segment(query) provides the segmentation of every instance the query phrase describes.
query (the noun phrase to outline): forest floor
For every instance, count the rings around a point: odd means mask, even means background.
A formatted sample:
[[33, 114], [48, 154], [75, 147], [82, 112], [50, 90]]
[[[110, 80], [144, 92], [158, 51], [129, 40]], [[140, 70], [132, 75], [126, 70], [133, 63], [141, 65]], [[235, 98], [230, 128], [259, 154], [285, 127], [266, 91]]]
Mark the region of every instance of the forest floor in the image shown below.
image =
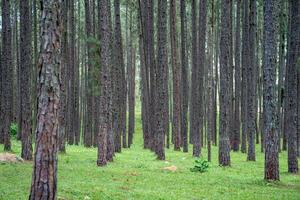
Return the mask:
[[[207, 172], [203, 173], [197, 173], [189, 171], [194, 165], [194, 159], [192, 156], [192, 146], [189, 146], [189, 153], [175, 152], [172, 148], [166, 151], [166, 161], [158, 161], [153, 153], [148, 150], [143, 149], [142, 143], [141, 126], [140, 119], [137, 119], [134, 143], [130, 149], [123, 149], [121, 153], [116, 154], [114, 162], [110, 163], [105, 167], [96, 167], [97, 148], [85, 148], [82, 146], [67, 146], [67, 153], [59, 155], [58, 172], [58, 199], [75, 200], [98, 200], [107, 199], [114, 200], [137, 199], [146, 200], [151, 199], [156, 200], [160, 199], [169, 200], [184, 199], [188, 200], [209, 199], [237, 199], [241, 200], [248, 199], [262, 200], [273, 199], [280, 199], [284, 200], [291, 199], [300, 200], [300, 175], [292, 175], [287, 173], [287, 152], [280, 153], [280, 182], [274, 182], [270, 183], [263, 180], [264, 162], [264, 154], [260, 153], [260, 147], [256, 145], [256, 150], [257, 162], [246, 162], [246, 154], [238, 153], [231, 153], [232, 166], [224, 168], [218, 166], [218, 151], [217, 147], [213, 147], [212, 152], [212, 161]], [[23, 200], [28, 198], [31, 183], [32, 169], [32, 162], [16, 163], [2, 163], [0, 165], [0, 200]], [[13, 153], [20, 155], [21, 146], [20, 142], [13, 141]], [[176, 166], [176, 171], [163, 170], [164, 167]], [[206, 149], [202, 150], [205, 159], [207, 154]], [[3, 150], [3, 145], [0, 145], [0, 154]]]

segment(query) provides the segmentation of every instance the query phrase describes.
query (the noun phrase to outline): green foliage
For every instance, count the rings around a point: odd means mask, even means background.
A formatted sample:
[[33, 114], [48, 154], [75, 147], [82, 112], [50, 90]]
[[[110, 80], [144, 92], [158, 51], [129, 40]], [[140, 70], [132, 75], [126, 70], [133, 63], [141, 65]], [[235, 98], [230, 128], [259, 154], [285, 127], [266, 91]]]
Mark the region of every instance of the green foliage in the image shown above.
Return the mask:
[[202, 159], [199, 159], [195, 160], [195, 166], [189, 170], [192, 172], [198, 172], [203, 173], [207, 171], [209, 167], [209, 162], [206, 160]]
[[11, 122], [10, 129], [10, 135], [12, 138], [16, 138], [18, 130], [18, 126], [17, 123], [13, 122], [12, 124]]

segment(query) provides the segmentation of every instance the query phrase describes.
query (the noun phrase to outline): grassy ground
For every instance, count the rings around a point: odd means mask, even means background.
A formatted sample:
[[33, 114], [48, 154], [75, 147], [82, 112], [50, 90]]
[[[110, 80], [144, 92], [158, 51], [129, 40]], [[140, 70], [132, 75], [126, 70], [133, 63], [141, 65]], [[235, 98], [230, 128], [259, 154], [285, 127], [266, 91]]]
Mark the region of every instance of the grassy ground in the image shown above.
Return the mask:
[[[214, 147], [212, 156], [213, 160], [208, 171], [204, 174], [191, 172], [190, 169], [194, 163], [194, 159], [190, 153], [175, 152], [172, 150], [166, 150], [166, 161], [159, 161], [155, 159], [155, 155], [151, 152], [142, 148], [141, 125], [140, 120], [138, 118], [134, 143], [131, 149], [124, 149], [121, 154], [117, 154], [113, 163], [101, 168], [96, 166], [97, 149], [93, 148], [87, 149], [81, 146], [67, 146], [67, 154], [63, 155], [59, 155], [58, 178], [58, 199], [78, 200], [89, 199], [97, 200], [102, 199], [120, 200], [131, 199], [151, 199], [155, 200], [162, 199], [167, 199], [171, 200], [180, 199], [194, 200], [199, 199], [254, 199], [258, 200], [263, 199], [300, 199], [300, 176], [287, 174], [287, 156], [286, 152], [280, 154], [280, 174], [281, 182], [270, 183], [263, 181], [264, 159], [264, 155], [259, 152], [259, 146], [256, 147], [257, 151], [257, 162], [246, 162], [246, 154], [238, 153], [231, 153], [232, 167], [223, 168], [218, 166], [217, 155], [218, 149]], [[12, 164], [8, 164], [0, 163], [0, 200], [10, 200], [27, 199], [31, 183], [32, 163]], [[13, 141], [13, 151], [18, 154], [20, 153], [20, 143]], [[174, 172], [162, 170], [162, 168], [173, 165], [177, 166], [178, 170]], [[202, 154], [206, 156], [206, 149], [204, 149]], [[0, 145], [0, 153], [3, 149], [3, 145]]]

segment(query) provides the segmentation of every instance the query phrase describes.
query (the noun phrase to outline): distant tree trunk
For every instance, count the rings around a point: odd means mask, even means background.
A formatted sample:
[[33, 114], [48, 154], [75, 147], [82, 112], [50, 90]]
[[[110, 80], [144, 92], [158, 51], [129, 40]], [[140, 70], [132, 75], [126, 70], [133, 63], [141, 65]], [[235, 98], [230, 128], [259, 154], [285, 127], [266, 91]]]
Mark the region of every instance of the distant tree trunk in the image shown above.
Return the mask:
[[179, 150], [180, 152], [181, 134], [181, 117], [180, 96], [180, 81], [181, 77], [180, 68], [177, 58], [178, 58], [177, 46], [176, 25], [176, 2], [175, 0], [171, 0], [170, 3], [170, 32], [171, 54], [171, 58], [173, 77], [173, 111], [172, 130], [174, 138], [174, 150], [178, 151]]
[[22, 150], [21, 157], [26, 160], [32, 160], [32, 135], [31, 118], [30, 89], [30, 75], [32, 62], [31, 61], [32, 52], [31, 43], [31, 20], [29, 0], [20, 1], [20, 55], [21, 59], [20, 66], [22, 71], [20, 84], [21, 90], [21, 115], [22, 131], [21, 129]]
[[92, 34], [92, 27], [90, 11], [91, 6], [90, 5], [90, 0], [86, 0], [84, 1], [85, 5], [85, 29], [87, 40], [87, 71], [86, 91], [87, 97], [86, 95], [87, 109], [86, 116], [87, 120], [85, 124], [84, 145], [87, 147], [92, 147], [93, 131], [92, 127], [93, 123], [93, 107], [92, 86], [93, 88], [92, 80], [92, 76], [93, 70], [92, 65], [93, 67], [92, 58], [92, 49], [91, 42], [88, 40], [91, 40]]
[[100, 41], [101, 45], [100, 52], [100, 67], [101, 65], [100, 74], [100, 90], [101, 92], [99, 100], [100, 108], [99, 114], [100, 116], [99, 124], [98, 145], [98, 156], [97, 165], [102, 166], [106, 165], [107, 161], [107, 154], [111, 152], [107, 152], [109, 143], [107, 145], [109, 134], [111, 134], [111, 118], [112, 120], [111, 111], [111, 78], [110, 74], [111, 66], [111, 40], [110, 11], [111, 13], [109, 4], [111, 0], [104, 0], [102, 1], [98, 1], [98, 8], [100, 14], [99, 18], [100, 36]]
[[188, 121], [187, 117], [188, 111], [188, 100], [189, 102], [188, 95], [189, 88], [188, 79], [188, 70], [189, 72], [188, 61], [187, 40], [187, 32], [186, 25], [187, 27], [186, 10], [186, 0], [181, 0], [180, 3], [180, 8], [181, 30], [181, 130], [181, 135], [183, 150], [183, 152], [188, 152]]
[[12, 65], [12, 58], [11, 43], [12, 37], [11, 33], [10, 10], [10, 0], [2, 0], [2, 56], [2, 64], [3, 72], [2, 88], [4, 92], [3, 97], [3, 108], [2, 112], [3, 126], [4, 148], [5, 151], [11, 151], [10, 132], [10, 124], [13, 117], [12, 109], [13, 105], [13, 97], [12, 93], [13, 85], [12, 77], [13, 72]]
[[69, 49], [68, 54], [69, 52], [69, 59], [68, 63], [69, 69], [69, 81], [68, 104], [69, 107], [68, 112], [69, 116], [68, 117], [68, 144], [73, 145], [75, 142], [75, 131], [76, 126], [75, 121], [76, 112], [75, 107], [75, 69], [76, 71], [75, 62], [75, 43], [76, 45], [75, 38], [75, 11], [74, 0], [70, 0], [68, 6], [69, 4], [69, 35], [70, 33], [69, 42], [69, 46], [68, 44]]
[[241, 149], [242, 153], [246, 153], [247, 151], [246, 145], [247, 141], [247, 121], [248, 123], [247, 116], [247, 87], [247, 68], [249, 65], [249, 0], [244, 0], [243, 5], [243, 20], [242, 41], [242, 85], [241, 96], [242, 94], [241, 103], [241, 108], [242, 134], [242, 138]]
[[286, 120], [287, 130], [286, 135], [287, 133], [288, 151], [288, 172], [293, 173], [298, 173], [297, 146], [297, 70], [299, 69], [300, 45], [300, 39], [299, 35], [300, 29], [300, 2], [296, 0], [290, 0], [289, 25], [289, 36], [288, 57], [286, 79], [287, 84], [286, 93], [286, 101], [287, 105], [286, 110]]
[[114, 0], [114, 7], [115, 13], [114, 11], [115, 16], [114, 18], [115, 22], [114, 41], [115, 41], [114, 45], [114, 49], [115, 59], [114, 63], [112, 66], [112, 83], [113, 95], [112, 99], [113, 103], [112, 107], [113, 109], [113, 128], [115, 144], [115, 152], [121, 152], [121, 135], [122, 139], [123, 147], [127, 147], [126, 136], [126, 132], [124, 138], [122, 125], [123, 126], [122, 118], [124, 121], [124, 117], [120, 117], [122, 116], [124, 108], [126, 111], [126, 103], [124, 104], [126, 92], [125, 69], [124, 63], [123, 52], [122, 38], [121, 31], [120, 8], [120, 0]]
[[55, 0], [45, 0], [41, 5], [41, 47], [38, 67], [39, 71], [39, 91], [37, 125], [36, 134], [36, 147], [34, 159], [34, 168], [32, 179], [31, 192], [29, 198], [30, 200], [45, 199], [56, 199], [57, 185], [57, 135], [59, 111], [60, 97], [59, 74], [60, 63], [61, 57], [60, 52], [61, 42], [60, 44], [61, 30], [61, 22], [60, 15], [61, 1]]
[[196, 9], [197, 10], [196, 6], [197, 6], [196, 0], [192, 0], [191, 8], [192, 10], [192, 58], [192, 62], [191, 83], [191, 92], [190, 109], [190, 113], [189, 111], [190, 117], [190, 124], [189, 122], [190, 128], [190, 143], [194, 145], [194, 141], [195, 135], [199, 133], [200, 132], [196, 130], [197, 123], [196, 112], [196, 106], [197, 108], [196, 102], [198, 98], [199, 100], [199, 88], [198, 90], [199, 82], [198, 71], [197, 50], [197, 27], [196, 23], [197, 15]]
[[142, 109], [141, 107], [142, 115], [142, 122], [143, 134], [144, 148], [150, 148], [150, 128], [149, 126], [150, 124], [149, 119], [150, 121], [149, 114], [149, 83], [147, 73], [148, 75], [148, 71], [146, 63], [146, 57], [145, 53], [146, 53], [144, 44], [145, 30], [144, 26], [145, 20], [144, 12], [144, 2], [139, 0], [139, 21], [140, 19], [139, 28], [139, 42], [140, 62], [141, 83], [141, 95]]
[[264, 5], [264, 48], [263, 65], [264, 81], [263, 104], [264, 108], [263, 119], [264, 123], [265, 147], [265, 180], [279, 180], [279, 166], [278, 143], [278, 133], [276, 129], [276, 82], [276, 62], [277, 40], [277, 11], [278, 13], [276, 2], [269, 0], [265, 0]]
[[164, 142], [165, 130], [166, 123], [165, 125], [166, 116], [170, 114], [166, 111], [166, 106], [168, 106], [168, 82], [167, 78], [168, 68], [167, 45], [167, 1], [163, 0], [158, 0], [158, 4], [157, 33], [157, 42], [158, 46], [157, 51], [157, 66], [156, 70], [157, 70], [156, 78], [155, 107], [155, 121], [156, 127], [155, 125], [156, 131], [155, 129], [156, 137], [156, 145], [155, 151], [159, 160], [165, 160]]
[[32, 130], [34, 130], [36, 129], [36, 125], [37, 107], [37, 71], [36, 66], [38, 62], [38, 37], [39, 33], [38, 26], [38, 21], [37, 19], [38, 17], [37, 0], [32, 0], [33, 8], [33, 54], [34, 60], [33, 58], [32, 77], [32, 94], [31, 99], [32, 97], [32, 104], [31, 102], [32, 108]]
[[229, 59], [230, 50], [228, 48], [230, 41], [230, 15], [231, 5], [230, 0], [221, 0], [221, 25], [220, 48], [220, 115], [219, 146], [219, 165], [226, 166], [230, 165], [230, 153], [229, 130], [229, 123], [230, 119], [229, 112], [230, 107], [229, 84], [229, 73], [230, 67], [228, 57]]
[[127, 78], [128, 82], [128, 110], [129, 114], [128, 125], [128, 147], [130, 147], [133, 142], [133, 138], [135, 127], [135, 79], [136, 63], [135, 59], [136, 59], [134, 47], [131, 47], [131, 63], [132, 64], [128, 65], [128, 74]]
[[247, 67], [247, 117], [247, 121], [248, 145], [248, 151], [247, 160], [250, 161], [255, 161], [255, 130], [256, 132], [255, 123], [256, 116], [255, 106], [256, 96], [255, 91], [256, 81], [252, 81], [256, 79], [255, 74], [255, 67], [256, 63], [255, 52], [256, 51], [255, 47], [256, 41], [255, 43], [256, 27], [255, 21], [256, 11], [256, 0], [250, 0], [250, 4], [249, 5], [250, 9], [249, 22], [249, 42], [249, 56], [249, 64]]
[[240, 22], [241, 14], [240, 16], [241, 4], [241, 0], [237, 0], [236, 13], [236, 22], [235, 43], [235, 97], [234, 114], [235, 118], [234, 127], [234, 131], [233, 142], [232, 147], [233, 151], [239, 151], [240, 139], [240, 118], [241, 114], [240, 109], [241, 89], [241, 71], [240, 48], [241, 44], [240, 31], [241, 31], [240, 26]]

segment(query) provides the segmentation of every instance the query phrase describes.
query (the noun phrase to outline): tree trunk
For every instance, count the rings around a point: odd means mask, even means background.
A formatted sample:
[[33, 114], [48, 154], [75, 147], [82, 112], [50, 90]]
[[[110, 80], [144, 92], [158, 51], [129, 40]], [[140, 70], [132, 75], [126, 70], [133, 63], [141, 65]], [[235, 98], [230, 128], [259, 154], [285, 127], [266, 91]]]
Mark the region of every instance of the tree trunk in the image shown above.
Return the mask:
[[174, 150], [179, 151], [180, 151], [181, 135], [180, 137], [181, 129], [181, 117], [180, 96], [180, 81], [181, 77], [180, 68], [177, 58], [178, 57], [177, 48], [176, 23], [176, 2], [175, 0], [171, 0], [170, 3], [170, 32], [171, 54], [171, 58], [173, 77], [173, 111], [172, 130], [174, 138]]
[[22, 127], [21, 131], [22, 149], [21, 157], [26, 160], [32, 160], [32, 135], [31, 118], [31, 114], [30, 89], [30, 75], [32, 62], [31, 61], [31, 56], [32, 51], [31, 44], [31, 23], [30, 6], [28, 0], [23, 0], [25, 1], [20, 1], [20, 55], [21, 59], [20, 66], [22, 71], [20, 84], [21, 90], [21, 119]]
[[189, 88], [188, 79], [188, 70], [189, 72], [188, 61], [187, 40], [187, 33], [186, 28], [187, 24], [186, 13], [186, 0], [181, 0], [180, 3], [180, 8], [181, 30], [181, 130], [181, 135], [183, 150], [183, 152], [188, 152], [188, 121], [187, 117], [188, 111], [188, 100], [189, 102], [188, 95]]
[[57, 135], [59, 111], [60, 97], [59, 74], [61, 56], [60, 54], [61, 22], [60, 15], [61, 1], [55, 0], [44, 0], [41, 5], [41, 47], [38, 67], [39, 71], [39, 89], [38, 110], [36, 136], [36, 147], [34, 159], [34, 168], [32, 179], [31, 192], [29, 198], [30, 200], [45, 199], [56, 199], [57, 185]]
[[288, 172], [293, 173], [298, 173], [297, 146], [297, 71], [299, 68], [300, 44], [300, 39], [299, 35], [300, 29], [300, 2], [296, 0], [290, 0], [290, 6], [289, 21], [290, 19], [289, 28], [289, 33], [290, 40], [289, 38], [288, 56], [287, 67], [286, 80], [287, 84], [286, 93], [286, 101], [287, 105], [286, 110], [286, 121], [287, 129], [286, 135], [287, 133], [288, 151]]
[[4, 150], [11, 151], [10, 132], [10, 126], [13, 116], [12, 110], [13, 104], [13, 97], [12, 92], [13, 88], [13, 84], [12, 77], [13, 79], [12, 58], [11, 43], [12, 37], [11, 33], [10, 10], [10, 0], [2, 0], [2, 64], [3, 72], [2, 88], [4, 92], [3, 97], [3, 108], [2, 112], [3, 126]]
[[229, 125], [230, 118], [229, 111], [230, 107], [229, 84], [229, 78], [230, 63], [228, 59], [229, 58], [230, 50], [228, 47], [230, 44], [230, 20], [231, 0], [222, 0], [221, 9], [221, 25], [220, 48], [220, 115], [219, 146], [219, 165], [226, 166], [230, 165], [230, 153], [229, 130]]
[[165, 111], [169, 109], [165, 109], [168, 105], [167, 100], [168, 102], [168, 82], [167, 78], [168, 68], [167, 45], [167, 1], [163, 0], [158, 0], [158, 4], [157, 33], [157, 42], [158, 46], [157, 51], [157, 66], [156, 70], [157, 70], [156, 78], [155, 107], [155, 122], [156, 144], [155, 151], [159, 160], [165, 160], [164, 141], [166, 123], [165, 120], [169, 120], [166, 117], [169, 113]]
[[279, 166], [278, 143], [278, 133], [276, 129], [276, 82], [276, 62], [277, 40], [277, 11], [276, 1], [266, 0], [264, 3], [264, 43], [263, 70], [264, 76], [263, 89], [264, 87], [263, 98], [263, 107], [264, 111], [263, 114], [265, 142], [265, 180], [279, 180]]

